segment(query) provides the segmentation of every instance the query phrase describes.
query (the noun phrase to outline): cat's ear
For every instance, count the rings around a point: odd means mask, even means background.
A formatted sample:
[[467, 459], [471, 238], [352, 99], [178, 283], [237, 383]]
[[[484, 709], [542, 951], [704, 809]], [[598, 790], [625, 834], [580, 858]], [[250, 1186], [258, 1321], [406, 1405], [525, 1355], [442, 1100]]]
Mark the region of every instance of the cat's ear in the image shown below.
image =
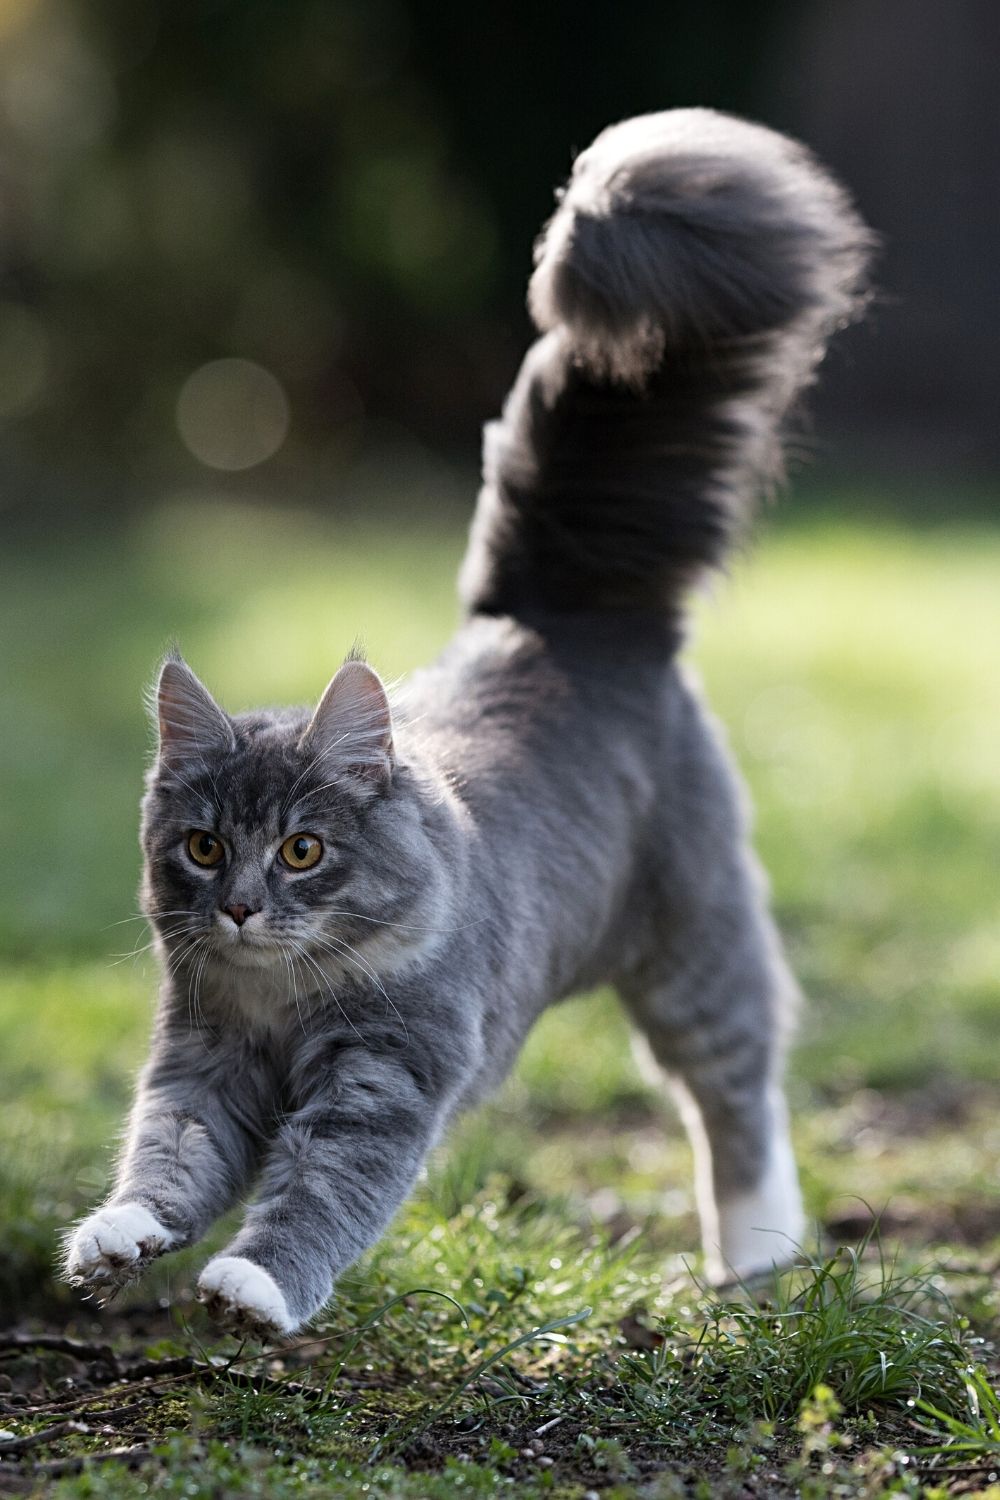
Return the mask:
[[322, 758], [324, 768], [355, 775], [373, 781], [386, 781], [390, 776], [394, 759], [391, 709], [385, 689], [377, 673], [362, 660], [349, 660], [337, 672], [326, 689], [300, 741], [300, 748]]
[[235, 734], [231, 721], [183, 659], [173, 654], [165, 660], [160, 670], [154, 699], [159, 738], [159, 760], [169, 766], [197, 759], [208, 759], [235, 749]]

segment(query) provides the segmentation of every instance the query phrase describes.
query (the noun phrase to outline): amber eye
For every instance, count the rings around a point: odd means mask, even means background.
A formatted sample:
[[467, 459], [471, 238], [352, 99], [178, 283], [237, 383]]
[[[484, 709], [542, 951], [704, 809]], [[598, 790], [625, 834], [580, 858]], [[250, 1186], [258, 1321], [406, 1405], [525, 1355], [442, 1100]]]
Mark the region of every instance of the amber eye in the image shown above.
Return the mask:
[[287, 838], [281, 846], [280, 855], [285, 864], [292, 870], [306, 870], [316, 865], [322, 855], [323, 847], [319, 839], [308, 833], [298, 833]]
[[189, 836], [187, 846], [191, 858], [200, 866], [209, 867], [219, 864], [224, 857], [225, 850], [222, 841], [214, 834], [205, 830], [193, 830]]

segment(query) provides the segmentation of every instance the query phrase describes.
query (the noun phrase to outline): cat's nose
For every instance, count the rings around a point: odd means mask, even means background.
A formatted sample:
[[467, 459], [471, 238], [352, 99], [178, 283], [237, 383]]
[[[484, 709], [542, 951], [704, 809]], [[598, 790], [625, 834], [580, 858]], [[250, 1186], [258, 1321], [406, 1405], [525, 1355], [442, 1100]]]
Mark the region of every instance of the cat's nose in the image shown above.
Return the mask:
[[237, 927], [241, 927], [249, 916], [253, 916], [254, 912], [244, 904], [232, 904], [223, 907], [222, 910], [231, 917]]

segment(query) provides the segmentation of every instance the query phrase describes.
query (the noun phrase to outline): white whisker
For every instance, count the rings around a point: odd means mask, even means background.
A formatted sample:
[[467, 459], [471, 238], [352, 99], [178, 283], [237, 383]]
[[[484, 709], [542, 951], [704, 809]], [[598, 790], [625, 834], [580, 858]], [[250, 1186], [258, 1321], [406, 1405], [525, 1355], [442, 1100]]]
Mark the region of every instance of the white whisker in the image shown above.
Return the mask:
[[405, 1044], [409, 1045], [409, 1036], [405, 1021], [397, 1007], [390, 997], [376, 971], [359, 952], [343, 939], [339, 939], [328, 934], [321, 938], [312, 938], [314, 945], [325, 948], [337, 955], [341, 955], [350, 963], [371, 979], [384, 998], [388, 1008], [392, 1010], [403, 1030]]
[[488, 919], [484, 917], [465, 923], [447, 927], [439, 927], [423, 924], [402, 922], [372, 917], [365, 914], [339, 909], [328, 909], [324, 915], [355, 918], [372, 924], [413, 931], [442, 934], [458, 932], [480, 925]]
[[292, 987], [292, 993], [300, 1028], [303, 1034], [307, 1033], [300, 1005], [298, 994], [298, 985], [294, 957], [290, 957], [283, 948], [281, 952]]
[[325, 976], [314, 959], [308, 954], [307, 950], [294, 939], [288, 939], [295, 953], [313, 970], [320, 982], [321, 993], [328, 994], [334, 1001], [342, 1017], [351, 1028], [363, 1046], [367, 1047], [367, 1041], [344, 1009], [336, 993], [332, 988], [328, 976]]

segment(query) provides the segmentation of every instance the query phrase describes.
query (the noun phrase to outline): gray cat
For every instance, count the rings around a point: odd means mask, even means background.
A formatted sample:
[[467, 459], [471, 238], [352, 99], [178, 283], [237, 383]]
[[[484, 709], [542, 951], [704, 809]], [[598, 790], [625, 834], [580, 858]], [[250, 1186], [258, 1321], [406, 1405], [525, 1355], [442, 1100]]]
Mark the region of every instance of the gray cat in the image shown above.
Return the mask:
[[78, 1284], [113, 1290], [165, 1251], [190, 1244], [255, 1183], [240, 1230], [200, 1274], [199, 1295], [223, 1328], [271, 1337], [295, 1331], [328, 1301], [336, 1278], [384, 1232], [451, 1119], [502, 1081], [536, 1017], [555, 1000], [599, 984], [613, 984], [675, 1087], [694, 1146], [705, 1259], [713, 1279], [746, 1276], [792, 1258], [804, 1225], [780, 1082], [783, 1042], [794, 994], [752, 854], [738, 779], [689, 674], [678, 664], [686, 597], [739, 536], [755, 493], [778, 477], [781, 424], [796, 394], [810, 381], [828, 335], [856, 312], [871, 238], [843, 194], [803, 148], [766, 129], [705, 110], [675, 110], [612, 126], [581, 156], [538, 247], [529, 305], [539, 330], [499, 420], [486, 429], [484, 479], [460, 584], [467, 617], [452, 643], [394, 707], [371, 667], [349, 658], [314, 709], [227, 715], [178, 656], [163, 663], [156, 695], [160, 747], [143, 802], [144, 900], [165, 973], [157, 1022], [110, 1199], [70, 1234], [64, 1272]]

